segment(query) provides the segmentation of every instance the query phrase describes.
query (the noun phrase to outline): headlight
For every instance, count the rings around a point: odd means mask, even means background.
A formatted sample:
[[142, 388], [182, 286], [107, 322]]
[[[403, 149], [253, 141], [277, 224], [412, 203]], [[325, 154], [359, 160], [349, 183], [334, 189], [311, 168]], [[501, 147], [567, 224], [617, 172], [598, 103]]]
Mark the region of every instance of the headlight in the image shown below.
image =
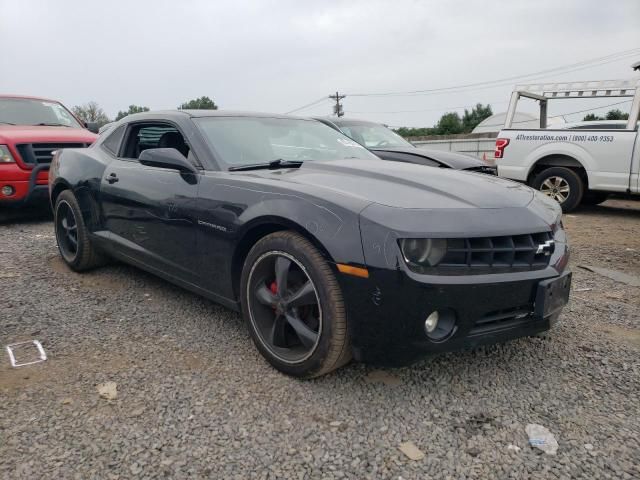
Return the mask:
[[410, 266], [431, 267], [437, 265], [443, 258], [447, 251], [447, 239], [433, 239], [411, 238], [409, 239], [400, 239], [399, 244], [405, 260]]
[[0, 145], [0, 164], [7, 163], [15, 163], [15, 161], [11, 153], [6, 145]]

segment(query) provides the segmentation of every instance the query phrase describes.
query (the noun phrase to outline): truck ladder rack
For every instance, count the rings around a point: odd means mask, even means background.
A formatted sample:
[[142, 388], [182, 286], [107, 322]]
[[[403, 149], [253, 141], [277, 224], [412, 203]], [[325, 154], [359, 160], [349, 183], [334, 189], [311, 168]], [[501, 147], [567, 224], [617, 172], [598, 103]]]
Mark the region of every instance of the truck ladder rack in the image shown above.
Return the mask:
[[564, 99], [576, 99], [622, 97], [633, 98], [627, 129], [635, 130], [640, 112], [640, 78], [621, 80], [607, 80], [564, 82], [552, 82], [536, 84], [519, 84], [514, 88], [505, 120], [505, 129], [511, 128], [518, 100], [522, 97], [533, 99], [538, 101], [540, 105], [540, 128], [544, 129], [547, 125], [547, 100]]

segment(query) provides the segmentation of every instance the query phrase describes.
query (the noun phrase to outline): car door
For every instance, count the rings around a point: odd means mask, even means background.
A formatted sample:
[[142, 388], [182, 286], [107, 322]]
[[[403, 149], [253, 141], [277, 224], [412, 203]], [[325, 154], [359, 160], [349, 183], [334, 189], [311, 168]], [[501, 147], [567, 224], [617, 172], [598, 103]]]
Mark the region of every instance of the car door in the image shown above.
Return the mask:
[[[199, 187], [198, 175], [182, 174], [176, 170], [142, 165], [137, 158], [147, 148], [167, 147], [162, 140], [168, 135], [175, 137], [182, 134], [176, 126], [167, 122], [130, 123], [125, 134], [125, 139], [116, 159], [108, 165], [101, 183], [101, 192], [103, 212], [111, 240], [121, 254], [142, 265], [190, 283], [197, 283], [196, 226], [193, 215]], [[192, 158], [185, 140], [183, 153]]]

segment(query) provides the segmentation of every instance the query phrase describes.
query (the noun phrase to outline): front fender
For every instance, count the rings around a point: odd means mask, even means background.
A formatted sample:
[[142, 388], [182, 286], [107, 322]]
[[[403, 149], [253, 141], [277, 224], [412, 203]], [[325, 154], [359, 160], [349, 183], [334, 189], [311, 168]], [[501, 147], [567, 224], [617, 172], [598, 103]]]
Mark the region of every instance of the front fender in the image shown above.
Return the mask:
[[357, 214], [335, 206], [294, 195], [271, 193], [266, 194], [242, 213], [238, 219], [241, 226], [240, 237], [242, 233], [260, 224], [283, 221], [293, 223], [310, 235], [325, 248], [334, 261], [340, 263], [364, 263], [364, 258], [361, 241]]

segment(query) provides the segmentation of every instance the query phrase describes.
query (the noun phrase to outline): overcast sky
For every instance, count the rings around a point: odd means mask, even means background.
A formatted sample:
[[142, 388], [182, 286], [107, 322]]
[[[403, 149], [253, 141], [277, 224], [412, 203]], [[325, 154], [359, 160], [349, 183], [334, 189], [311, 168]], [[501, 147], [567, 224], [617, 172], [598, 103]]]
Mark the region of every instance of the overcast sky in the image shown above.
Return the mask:
[[[359, 97], [348, 94], [423, 90], [494, 80], [541, 71], [640, 47], [640, 0], [566, 0], [496, 1], [340, 0], [127, 1], [54, 1], [0, 0], [0, 92], [52, 97], [70, 106], [96, 100], [111, 117], [130, 104], [144, 105], [153, 109], [174, 108], [184, 101], [207, 94], [222, 108], [284, 113], [340, 90], [348, 95], [344, 102], [346, 115], [384, 122], [394, 126], [432, 126], [444, 111], [458, 111], [477, 102], [490, 103], [496, 112], [505, 110], [511, 86], [414, 96]], [[543, 80], [583, 80], [638, 77], [628, 66], [640, 58], [640, 54], [588, 69], [547, 77]], [[328, 99], [298, 114], [323, 115], [332, 113]], [[570, 111], [574, 104], [552, 112]]]

